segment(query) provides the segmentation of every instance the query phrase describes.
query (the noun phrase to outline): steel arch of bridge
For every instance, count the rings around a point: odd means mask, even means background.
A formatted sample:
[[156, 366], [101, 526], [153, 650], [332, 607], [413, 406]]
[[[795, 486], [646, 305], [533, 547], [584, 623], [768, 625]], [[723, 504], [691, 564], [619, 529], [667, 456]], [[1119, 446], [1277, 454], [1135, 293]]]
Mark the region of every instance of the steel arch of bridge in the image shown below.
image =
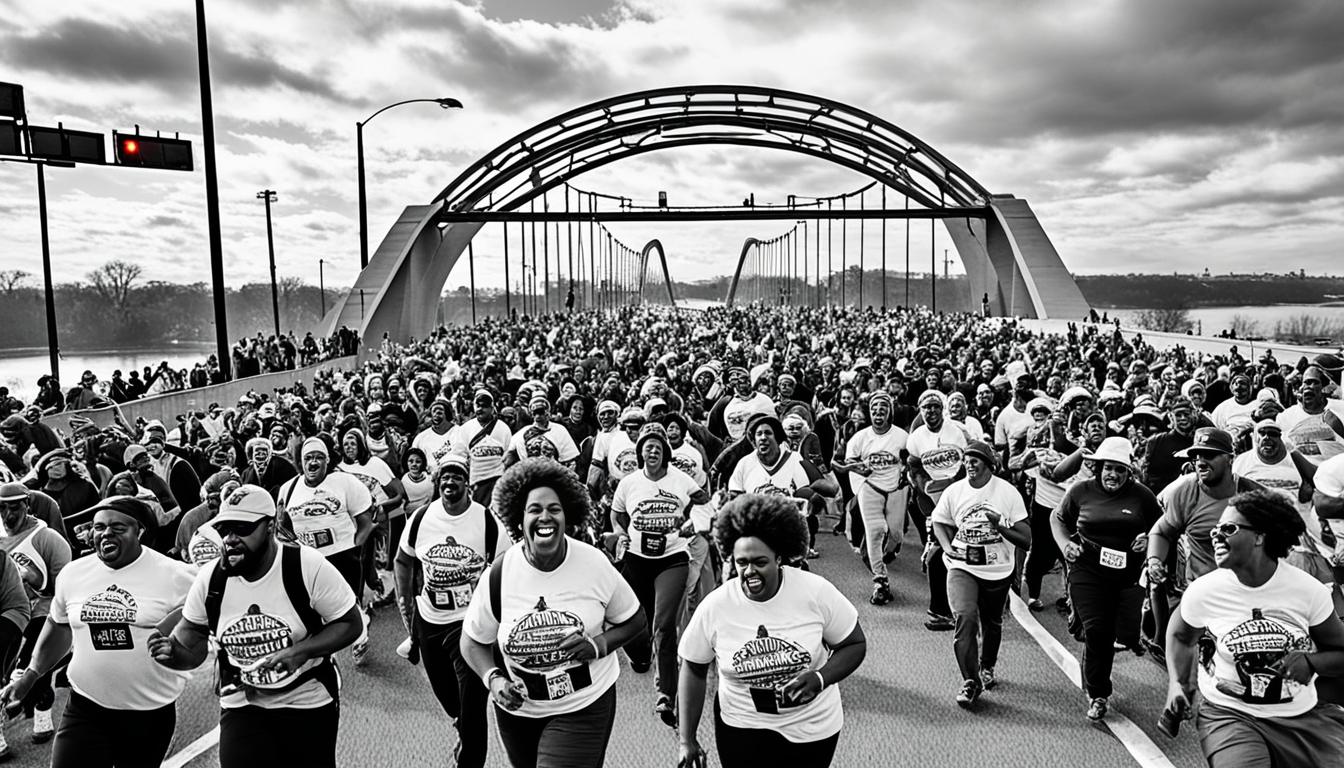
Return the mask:
[[658, 260], [665, 280], [669, 302], [673, 307], [677, 304], [672, 281], [668, 268], [665, 251], [659, 239], [655, 238], [650, 240], [641, 250], [639, 294], [643, 298], [647, 284], [649, 261], [650, 255], [656, 252]]
[[[965, 266], [973, 297], [985, 293], [995, 314], [1081, 318], [1091, 309], [1025, 199], [990, 192], [936, 150], [885, 119], [833, 100], [795, 92], [751, 86], [706, 85], [649, 90], [601, 100], [543, 122], [507, 140], [468, 167], [427, 205], [406, 207], [351, 290], [323, 320], [327, 335], [343, 325], [358, 329], [364, 339], [424, 337], [433, 327], [438, 297], [456, 261], [485, 221], [524, 220], [523, 205], [588, 171], [647, 152], [696, 145], [750, 146], [800, 153], [845, 166], [908, 196], [930, 218], [942, 219]], [[548, 220], [601, 221], [603, 213], [544, 214]], [[782, 210], [746, 211], [742, 218], [777, 218]], [[687, 211], [670, 211], [668, 220], [688, 220]], [[826, 216], [800, 207], [798, 217]]]
[[614, 97], [571, 110], [517, 134], [471, 165], [434, 198], [447, 212], [514, 211], [531, 200], [585, 172], [641, 153], [684, 146], [722, 144], [776, 149], [809, 155], [845, 166], [896, 189], [926, 208], [982, 208], [989, 203], [989, 193], [976, 181], [926, 143], [880, 117], [833, 100], [785, 90], [751, 86], [710, 85], [655, 89]]

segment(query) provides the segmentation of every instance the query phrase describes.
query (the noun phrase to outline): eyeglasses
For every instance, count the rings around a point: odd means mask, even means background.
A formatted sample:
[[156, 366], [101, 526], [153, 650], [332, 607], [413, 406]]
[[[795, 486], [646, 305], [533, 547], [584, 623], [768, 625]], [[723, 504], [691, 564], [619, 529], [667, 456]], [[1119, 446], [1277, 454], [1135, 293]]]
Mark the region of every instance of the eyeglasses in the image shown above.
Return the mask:
[[1242, 530], [1257, 532], [1257, 530], [1245, 524], [1228, 522], [1217, 524], [1210, 530], [1210, 539], [1226, 539], [1233, 536]]
[[239, 538], [244, 538], [256, 532], [262, 523], [265, 522], [265, 517], [251, 522], [233, 521], [216, 522], [215, 527], [222, 539], [231, 536], [235, 536]]

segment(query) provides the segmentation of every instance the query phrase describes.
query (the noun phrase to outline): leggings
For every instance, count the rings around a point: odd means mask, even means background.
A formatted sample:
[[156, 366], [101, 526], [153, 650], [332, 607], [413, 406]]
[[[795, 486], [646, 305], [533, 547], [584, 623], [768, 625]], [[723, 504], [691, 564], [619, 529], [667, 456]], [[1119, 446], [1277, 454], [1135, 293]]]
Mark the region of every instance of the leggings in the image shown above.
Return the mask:
[[646, 630], [624, 647], [633, 664], [646, 665], [652, 660], [656, 661], [656, 688], [659, 693], [675, 697], [678, 679], [677, 664], [677, 618], [684, 595], [688, 572], [688, 556], [683, 552], [660, 558], [646, 558], [629, 552], [625, 557], [622, 573], [640, 601], [646, 620]]
[[159, 768], [168, 750], [176, 724], [175, 704], [169, 704], [153, 710], [123, 710], [106, 708], [72, 690], [66, 705], [53, 743], [51, 762], [53, 768]]
[[496, 708], [499, 733], [512, 768], [599, 768], [605, 764], [606, 752], [616, 713], [616, 686], [612, 685], [604, 694], [587, 706], [575, 712], [538, 718], [525, 717]]
[[1092, 553], [1086, 552], [1069, 568], [1069, 594], [1073, 608], [1081, 623], [1084, 637], [1083, 680], [1086, 693], [1090, 698], [1109, 697], [1112, 693], [1112, 670], [1115, 653], [1114, 643], [1118, 641], [1129, 648], [1138, 644], [1143, 596], [1143, 590], [1138, 584], [1139, 568], [1112, 569], [1101, 566]]
[[866, 482], [858, 486], [856, 493], [858, 509], [863, 521], [864, 536], [869, 563], [874, 580], [886, 580], [887, 568], [884, 560], [883, 542], [888, 535], [899, 541], [903, 531], [908, 491], [901, 489], [882, 492]]
[[931, 616], [950, 617], [953, 612], [948, 599], [947, 569], [944, 562], [941, 548], [937, 544], [936, 538], [932, 537], [928, 529], [928, 519], [935, 505], [935, 501], [924, 493], [918, 491], [915, 495], [916, 504], [910, 510], [910, 514], [915, 518], [914, 523], [919, 533], [922, 546], [932, 541], [935, 550], [926, 567], [930, 595], [929, 599], [928, 612]]
[[219, 758], [221, 768], [290, 768], [301, 765], [307, 768], [334, 768], [336, 764], [336, 748], [339, 724], [339, 702], [333, 701], [321, 707], [310, 709], [286, 708], [266, 708], [250, 706], [223, 709], [220, 719]]
[[488, 738], [486, 708], [488, 693], [480, 678], [468, 667], [459, 650], [462, 626], [460, 621], [444, 625], [426, 622], [417, 615], [415, 621], [415, 631], [425, 672], [435, 696], [446, 713], [453, 719], [461, 747], [457, 765], [461, 768], [480, 768], [484, 766], [487, 754]]
[[722, 718], [717, 696], [714, 703], [715, 735], [720, 764], [725, 768], [754, 768], [758, 766], [789, 766], [793, 768], [828, 768], [831, 764], [838, 742], [839, 733], [817, 741], [797, 743], [790, 741], [773, 729], [761, 729], [741, 728], [726, 724]]
[[1032, 534], [1031, 547], [1027, 555], [1024, 568], [1027, 595], [1031, 599], [1039, 599], [1043, 578], [1055, 564], [1063, 560], [1054, 539], [1050, 521], [1053, 510], [1033, 501], [1031, 507], [1030, 525]]

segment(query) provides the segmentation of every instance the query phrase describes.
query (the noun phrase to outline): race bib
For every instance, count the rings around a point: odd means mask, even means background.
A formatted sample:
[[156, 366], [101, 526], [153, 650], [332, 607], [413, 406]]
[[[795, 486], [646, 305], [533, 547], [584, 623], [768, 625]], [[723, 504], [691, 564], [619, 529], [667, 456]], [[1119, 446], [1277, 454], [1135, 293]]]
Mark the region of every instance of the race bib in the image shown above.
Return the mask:
[[435, 608], [442, 610], [455, 610], [468, 606], [472, 593], [471, 585], [461, 585], [444, 590], [427, 590], [430, 602]]
[[300, 536], [302, 543], [310, 547], [319, 549], [334, 544], [334, 537], [331, 529], [321, 529], [316, 531], [302, 533]]
[[572, 694], [575, 690], [572, 678], [568, 669], [562, 669], [545, 674], [548, 699], [554, 701]]
[[1099, 561], [1102, 566], [1114, 569], [1124, 569], [1127, 564], [1127, 553], [1106, 547], [1102, 547], [1100, 553]]
[[985, 565], [987, 562], [986, 548], [981, 545], [966, 545], [965, 558], [968, 565]]
[[132, 650], [134, 646], [129, 624], [123, 623], [90, 623], [89, 628], [92, 644], [95, 650], [103, 651], [110, 650]]
[[660, 533], [646, 533], [641, 536], [640, 554], [646, 557], [661, 557], [666, 550], [666, 534]]

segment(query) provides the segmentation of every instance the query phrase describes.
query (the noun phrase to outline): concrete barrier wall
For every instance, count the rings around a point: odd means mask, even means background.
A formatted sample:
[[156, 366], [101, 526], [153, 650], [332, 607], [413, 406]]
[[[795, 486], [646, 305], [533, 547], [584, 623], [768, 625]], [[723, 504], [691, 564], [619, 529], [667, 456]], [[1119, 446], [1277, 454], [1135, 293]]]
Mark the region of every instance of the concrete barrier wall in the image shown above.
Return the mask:
[[[1153, 331], [1122, 326], [1121, 333], [1130, 342], [1140, 333], [1147, 343], [1158, 349], [1164, 350], [1179, 346], [1199, 354], [1228, 355], [1234, 345], [1243, 357], [1254, 362], [1268, 350], [1281, 363], [1295, 364], [1300, 357], [1304, 356], [1310, 359], [1318, 354], [1337, 351], [1338, 347], [1313, 347], [1284, 344], [1271, 341], [1253, 341]], [[1067, 334], [1068, 320], [1047, 320], [1023, 319], [1023, 326], [1039, 332]], [[1102, 328], [1108, 335], [1113, 329], [1114, 325], [1106, 324]], [[1093, 325], [1089, 323], [1076, 322], [1080, 326]]]
[[[160, 421], [171, 430], [177, 423], [176, 417], [191, 410], [204, 409], [212, 402], [227, 408], [237, 403], [238, 398], [250, 391], [269, 394], [277, 387], [287, 387], [299, 382], [310, 388], [317, 373], [328, 369], [351, 370], [356, 366], [356, 357], [350, 356], [331, 359], [317, 364], [293, 370], [265, 374], [201, 388], [184, 390], [146, 397], [120, 405], [128, 422], [134, 424], [137, 418]], [[69, 419], [74, 415], [86, 416], [100, 426], [111, 426], [114, 422], [115, 407], [62, 412], [45, 417], [44, 422], [69, 434]]]

